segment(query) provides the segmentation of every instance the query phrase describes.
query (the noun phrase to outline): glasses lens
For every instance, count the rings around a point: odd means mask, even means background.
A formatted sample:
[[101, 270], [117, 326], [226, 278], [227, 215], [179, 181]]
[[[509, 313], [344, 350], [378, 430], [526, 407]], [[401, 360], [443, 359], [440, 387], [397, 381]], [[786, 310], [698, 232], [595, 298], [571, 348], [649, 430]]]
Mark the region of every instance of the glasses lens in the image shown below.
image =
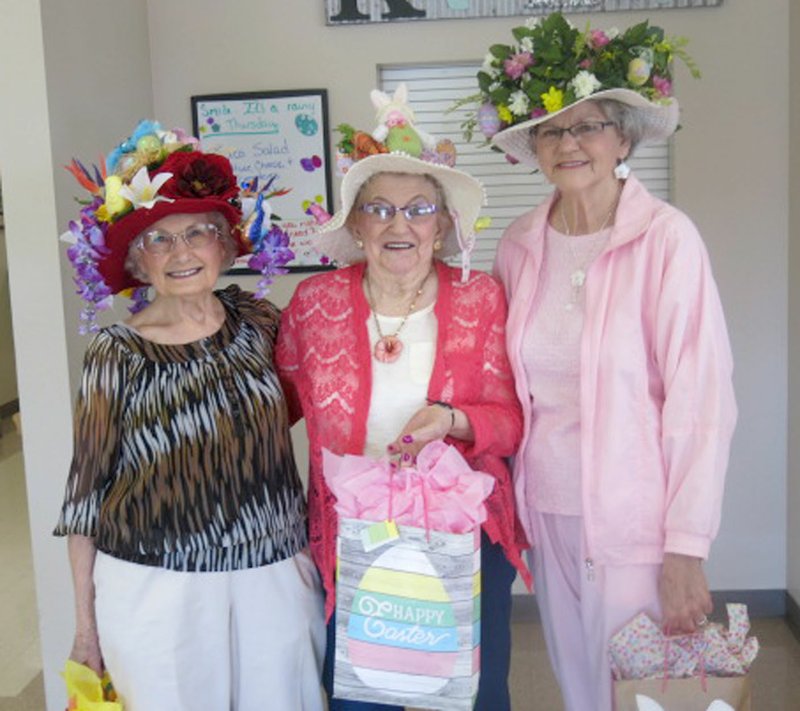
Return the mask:
[[361, 206], [361, 211], [373, 218], [382, 222], [390, 221], [395, 215], [395, 210], [394, 206], [378, 203], [368, 203]]
[[560, 140], [564, 130], [556, 127], [545, 127], [538, 129], [535, 135], [538, 141], [549, 144], [556, 143]]
[[420, 203], [406, 207], [404, 211], [405, 215], [408, 220], [420, 220], [434, 215], [436, 211], [436, 205], [425, 203]]
[[190, 248], [199, 248], [207, 246], [217, 239], [218, 229], [214, 224], [204, 224], [198, 223], [190, 226], [183, 232], [185, 241]]
[[589, 138], [599, 133], [603, 130], [603, 123], [598, 121], [588, 121], [579, 123], [571, 127], [571, 133], [579, 140], [585, 138]]
[[168, 253], [173, 248], [174, 238], [171, 234], [163, 231], [156, 230], [144, 234], [141, 241], [142, 248], [149, 253], [158, 255]]

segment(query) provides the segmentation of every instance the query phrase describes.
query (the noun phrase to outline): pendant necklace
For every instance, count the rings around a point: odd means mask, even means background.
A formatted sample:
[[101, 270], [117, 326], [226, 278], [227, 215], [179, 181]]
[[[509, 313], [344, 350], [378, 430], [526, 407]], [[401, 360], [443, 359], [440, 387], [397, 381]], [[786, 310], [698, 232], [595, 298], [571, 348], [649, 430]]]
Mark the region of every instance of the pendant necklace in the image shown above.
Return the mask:
[[398, 359], [403, 349], [403, 344], [398, 335], [406, 323], [423, 291], [428, 278], [433, 270], [431, 269], [425, 276], [411, 301], [405, 314], [396, 330], [391, 334], [384, 334], [381, 328], [377, 313], [373, 305], [375, 301], [367, 275], [364, 276], [369, 304], [373, 317], [378, 336], [378, 340], [373, 349], [374, 358], [378, 361], [384, 363], [392, 363]]
[[[579, 300], [581, 290], [586, 282], [588, 268], [605, 246], [606, 240], [600, 241], [599, 248], [593, 249], [588, 258], [582, 264], [574, 251], [572, 240], [573, 235], [569, 228], [565, 215], [563, 201], [559, 201], [560, 215], [565, 234], [568, 236], [567, 245], [575, 268], [570, 275], [570, 281], [572, 289], [571, 301], [564, 307], [569, 311], [574, 309]], [[619, 199], [619, 191], [616, 197], [598, 230], [594, 234], [599, 234], [605, 229], [616, 209]]]

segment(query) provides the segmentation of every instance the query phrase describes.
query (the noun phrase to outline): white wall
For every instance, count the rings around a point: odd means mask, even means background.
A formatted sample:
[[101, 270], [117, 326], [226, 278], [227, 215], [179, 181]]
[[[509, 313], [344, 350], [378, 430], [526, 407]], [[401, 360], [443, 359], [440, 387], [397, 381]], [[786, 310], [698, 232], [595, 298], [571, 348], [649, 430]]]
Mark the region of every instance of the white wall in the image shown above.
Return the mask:
[[[57, 236], [76, 213], [73, 196], [82, 194], [62, 167], [74, 155], [94, 161], [127, 132], [137, 117], [153, 112], [145, 2], [140, 0], [117, 3], [97, 0], [4, 0], [0, 27], [0, 88], [4, 109], [0, 114], [0, 163], [3, 167], [4, 202], [20, 399], [24, 434], [24, 452], [46, 689], [49, 709], [64, 709], [63, 683], [57, 675], [69, 651], [73, 631], [71, 589], [64, 541], [50, 536], [58, 514], [71, 450], [71, 396], [67, 336], [73, 372], [77, 371], [85, 341], [75, 338], [77, 307], [65, 266]], [[65, 327], [65, 300], [69, 316]]]
[[[788, 512], [787, 547], [788, 562], [787, 575], [787, 590], [800, 607], [800, 141], [797, 137], [800, 133], [800, 42], [790, 42], [789, 64], [790, 69], [790, 135], [792, 139], [789, 153], [790, 167], [789, 195], [795, 198], [790, 200], [789, 221], [789, 261], [789, 431], [787, 508]], [[800, 33], [800, 7], [795, 3], [790, 10], [789, 35], [794, 38]]]
[[[685, 127], [675, 139], [676, 203], [694, 218], [708, 242], [727, 315], [736, 359], [736, 384], [741, 414], [733, 451], [722, 529], [709, 565], [710, 580], [716, 589], [784, 588], [786, 580], [786, 528], [787, 228], [787, 30], [788, 0], [766, 0], [758, 3], [725, 3], [717, 9], [656, 11], [651, 18], [672, 34], [690, 36], [692, 53], [704, 71], [704, 78], [696, 83], [679, 67], [679, 89]], [[482, 58], [490, 42], [507, 41], [518, 18], [340, 27], [325, 27], [321, 3], [283, 3], [280, 7], [257, 0], [240, 0], [234, 14], [213, 0], [149, 1], [155, 111], [166, 123], [191, 124], [189, 97], [193, 94], [288, 88], [328, 88], [331, 127], [342, 121], [371, 128], [373, 117], [367, 91], [375, 84], [377, 64], [475, 59]], [[600, 18], [601, 26], [625, 25], [643, 18], [640, 13], [610, 13]], [[191, 10], [204, 22], [178, 37], [170, 30]], [[235, 46], [246, 49], [247, 62], [236, 62], [228, 37], [235, 37]], [[275, 287], [276, 301], [284, 299], [295, 281]], [[754, 48], [743, 59], [742, 46]]]
[[[131, 0], [125, 3], [91, 0], [4, 0], [0, 36], [0, 67], [25, 67], [25, 72], [0, 72], [0, 96], [19, 111], [0, 113], [0, 163], [3, 173], [19, 382], [25, 433], [25, 455], [49, 708], [63, 707], [57, 670], [66, 655], [70, 639], [69, 584], [63, 543], [50, 537], [70, 456], [69, 373], [78, 374], [84, 341], [74, 334], [77, 305], [65, 278], [67, 325], [63, 318], [60, 254], [54, 238], [75, 211], [70, 199], [77, 191], [61, 167], [73, 154], [90, 160], [125, 135], [140, 117], [151, 115], [168, 124], [191, 126], [189, 98], [192, 94], [285, 88], [328, 88], [332, 126], [343, 120], [369, 128], [373, 120], [367, 92], [375, 84], [377, 63], [481, 59], [490, 41], [505, 41], [520, 18], [395, 24], [389, 26], [325, 27], [322, 2], [276, 2], [240, 0], [232, 5], [209, 0]], [[679, 69], [679, 88], [686, 128], [675, 139], [676, 203], [694, 217], [709, 245], [730, 326], [737, 366], [736, 380], [741, 416], [734, 446], [722, 530], [708, 567], [715, 589], [786, 588], [787, 399], [788, 105], [789, 0], [737, 3], [732, 0], [715, 9], [655, 11], [651, 18], [672, 33], [690, 36], [692, 52], [705, 72], [702, 82], [693, 82]], [[299, 277], [289, 275], [274, 286], [275, 302], [284, 304]], [[640, 21], [641, 13], [612, 13], [599, 18], [602, 26]], [[796, 550], [792, 585], [798, 586]]]

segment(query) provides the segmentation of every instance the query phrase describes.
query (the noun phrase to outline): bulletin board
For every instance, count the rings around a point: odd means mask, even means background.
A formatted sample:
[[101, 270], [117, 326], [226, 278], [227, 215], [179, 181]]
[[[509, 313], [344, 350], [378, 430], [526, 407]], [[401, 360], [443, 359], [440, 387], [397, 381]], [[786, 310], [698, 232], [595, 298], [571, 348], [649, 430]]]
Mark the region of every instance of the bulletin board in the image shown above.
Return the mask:
[[312, 202], [332, 213], [332, 201], [327, 99], [327, 92], [323, 89], [310, 89], [192, 96], [191, 100], [194, 135], [198, 137], [203, 151], [223, 155], [229, 158], [240, 185], [261, 187], [272, 181], [272, 189], [287, 189], [288, 194], [270, 198], [271, 211], [281, 218], [280, 225], [290, 236], [295, 259], [286, 266], [292, 271], [313, 271], [327, 268], [327, 260], [313, 248], [314, 234], [317, 224], [307, 210]]

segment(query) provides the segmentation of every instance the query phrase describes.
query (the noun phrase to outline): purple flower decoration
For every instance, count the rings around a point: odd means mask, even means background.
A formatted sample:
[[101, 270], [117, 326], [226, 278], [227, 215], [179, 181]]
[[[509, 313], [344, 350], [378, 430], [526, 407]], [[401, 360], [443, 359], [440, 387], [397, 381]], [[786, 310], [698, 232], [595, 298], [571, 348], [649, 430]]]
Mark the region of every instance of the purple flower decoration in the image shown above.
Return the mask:
[[264, 219], [265, 215], [264, 205], [264, 194], [260, 193], [258, 197], [255, 210], [256, 216], [248, 232], [247, 236], [253, 246], [253, 253], [248, 260], [248, 266], [252, 269], [261, 273], [263, 277], [257, 282], [256, 298], [264, 298], [268, 292], [274, 276], [289, 273], [284, 266], [296, 256], [289, 247], [290, 239], [288, 234], [279, 227]]
[[113, 296], [97, 267], [99, 262], [109, 251], [105, 245], [105, 225], [97, 224], [92, 212], [102, 200], [97, 199], [81, 210], [81, 222], [71, 221], [68, 226], [76, 242], [66, 251], [75, 271], [74, 281], [77, 288], [76, 292], [85, 303], [80, 316], [81, 324], [78, 331], [82, 334], [93, 333], [99, 330], [96, 321], [97, 313], [111, 308]]
[[132, 290], [130, 297], [132, 302], [128, 309], [131, 314], [137, 313], [147, 307], [150, 303], [148, 296], [148, 286], [141, 286], [143, 287], [138, 287]]

